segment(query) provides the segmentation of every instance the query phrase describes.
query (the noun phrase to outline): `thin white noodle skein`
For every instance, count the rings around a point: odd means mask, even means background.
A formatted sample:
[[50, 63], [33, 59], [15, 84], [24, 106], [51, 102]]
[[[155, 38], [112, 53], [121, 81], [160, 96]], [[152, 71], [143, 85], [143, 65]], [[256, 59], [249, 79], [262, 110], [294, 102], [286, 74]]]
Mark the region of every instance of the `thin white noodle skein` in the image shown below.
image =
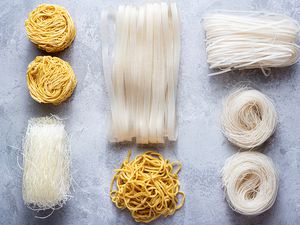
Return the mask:
[[277, 196], [279, 179], [278, 174], [272, 161], [270, 158], [263, 154], [258, 152], [241, 152], [235, 154], [226, 160], [225, 164], [222, 170], [222, 180], [227, 202], [232, 209], [237, 212], [244, 215], [258, 215], [271, 208], [275, 201]]
[[210, 69], [219, 69], [220, 71], [209, 74], [213, 75], [221, 74], [233, 70], [251, 69], [256, 68], [261, 69], [264, 74], [268, 75], [269, 68], [276, 67], [284, 67], [289, 66], [297, 62], [299, 57], [299, 48], [296, 43], [299, 30], [299, 23], [286, 15], [262, 12], [257, 12], [219, 11], [221, 12], [210, 13], [203, 17], [203, 26], [206, 33], [206, 44], [207, 60]]
[[26, 205], [30, 208], [37, 211], [51, 209], [55, 210], [63, 206], [70, 197], [70, 183], [71, 179], [70, 174], [70, 149], [67, 134], [62, 121], [54, 116], [50, 117], [33, 118], [29, 120], [26, 134], [23, 143], [23, 185], [22, 189], [23, 193], [23, 199]]
[[245, 88], [240, 88], [229, 95], [223, 103], [223, 110], [221, 118], [222, 124], [222, 131], [229, 141], [241, 148], [246, 149], [252, 149], [261, 145], [274, 133], [277, 123], [277, 114], [273, 103], [271, 99], [259, 91], [257, 90]]

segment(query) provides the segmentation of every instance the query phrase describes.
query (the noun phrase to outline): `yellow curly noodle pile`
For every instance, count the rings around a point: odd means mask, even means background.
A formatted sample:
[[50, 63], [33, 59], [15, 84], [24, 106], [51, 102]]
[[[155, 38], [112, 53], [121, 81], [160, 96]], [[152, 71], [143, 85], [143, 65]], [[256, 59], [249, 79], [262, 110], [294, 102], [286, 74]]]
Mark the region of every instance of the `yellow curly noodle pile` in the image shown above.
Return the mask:
[[[147, 223], [156, 219], [162, 215], [166, 217], [175, 213], [175, 211], [183, 206], [185, 198], [185, 194], [179, 191], [180, 185], [178, 178], [178, 173], [182, 166], [179, 162], [171, 162], [163, 158], [163, 156], [155, 152], [149, 151], [137, 156], [134, 160], [130, 161], [131, 150], [127, 159], [125, 159], [120, 168], [115, 170], [116, 173], [113, 178], [110, 189], [110, 197], [117, 207], [123, 209], [127, 208], [130, 212], [135, 221]], [[178, 195], [182, 196], [181, 202], [179, 203]], [[174, 172], [174, 167], [178, 168]], [[113, 190], [115, 185], [117, 190]]]
[[40, 103], [51, 103], [57, 105], [64, 101], [69, 97], [70, 97], [73, 91], [76, 86], [77, 82], [75, 75], [69, 63], [61, 59], [56, 57], [46, 56], [37, 56], [34, 61], [29, 64], [27, 72], [27, 83], [30, 93], [31, 97], [35, 100]]
[[28, 18], [25, 22], [26, 31], [29, 39], [41, 49], [47, 52], [57, 52], [61, 51], [70, 46], [76, 35], [76, 30], [72, 19], [67, 10], [60, 6], [47, 4], [42, 4], [35, 9], [29, 14]]

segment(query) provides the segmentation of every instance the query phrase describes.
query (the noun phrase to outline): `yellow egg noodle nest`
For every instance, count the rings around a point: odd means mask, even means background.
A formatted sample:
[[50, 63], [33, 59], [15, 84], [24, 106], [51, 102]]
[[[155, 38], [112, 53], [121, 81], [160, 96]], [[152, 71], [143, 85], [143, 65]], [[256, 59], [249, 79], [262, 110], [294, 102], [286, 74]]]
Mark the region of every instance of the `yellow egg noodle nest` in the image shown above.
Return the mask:
[[69, 97], [70, 97], [73, 91], [76, 86], [77, 82], [75, 75], [71, 67], [68, 63], [61, 59], [56, 57], [46, 56], [37, 56], [34, 61], [29, 64], [27, 72], [27, 83], [30, 93], [31, 97], [35, 100], [40, 103], [51, 103], [57, 105], [64, 101]]
[[[170, 162], [169, 160], [165, 160], [161, 154], [152, 151], [148, 151], [138, 156], [130, 162], [130, 151], [127, 159], [125, 159], [120, 168], [115, 170], [116, 174], [114, 176], [111, 184], [110, 193], [111, 198], [117, 207], [123, 209], [127, 208], [130, 212], [135, 221], [147, 223], [152, 221], [162, 216], [166, 217], [175, 213], [175, 211], [183, 206], [185, 198], [185, 194], [183, 192], [179, 191], [180, 185], [178, 178], [178, 173], [181, 168], [181, 164], [178, 162]], [[179, 203], [178, 195], [182, 196], [181, 202]], [[114, 184], [116, 184], [116, 190], [114, 190]], [[174, 171], [174, 167], [178, 168]]]
[[41, 49], [47, 52], [57, 52], [61, 51], [70, 46], [76, 35], [76, 30], [72, 19], [67, 10], [60, 6], [47, 4], [42, 4], [35, 9], [29, 14], [28, 18], [25, 22], [26, 31], [29, 39]]

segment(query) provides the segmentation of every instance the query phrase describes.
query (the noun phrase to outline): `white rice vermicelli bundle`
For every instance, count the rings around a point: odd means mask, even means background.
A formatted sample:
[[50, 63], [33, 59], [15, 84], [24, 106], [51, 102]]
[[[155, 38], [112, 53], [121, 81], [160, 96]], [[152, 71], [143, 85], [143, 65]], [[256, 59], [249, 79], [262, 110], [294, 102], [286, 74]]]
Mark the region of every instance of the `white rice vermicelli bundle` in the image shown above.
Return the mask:
[[212, 75], [221, 74], [236, 69], [240, 70], [257, 68], [261, 69], [266, 76], [268, 73], [268, 69], [272, 67], [284, 67], [289, 66], [297, 62], [299, 55], [299, 49], [296, 43], [299, 30], [299, 23], [286, 15], [262, 12], [253, 12], [223, 11], [208, 14], [203, 19], [203, 26], [206, 33], [206, 45], [207, 59], [210, 69], [220, 69], [221, 71], [210, 74]]
[[232, 209], [240, 214], [249, 215], [258, 215], [271, 208], [274, 203], [275, 202], [278, 190], [278, 184], [279, 180], [277, 172], [271, 159], [262, 153], [256, 152], [240, 152], [242, 153], [237, 153], [227, 159], [222, 171], [222, 180], [227, 202]]
[[67, 134], [62, 121], [53, 116], [49, 117], [34, 118], [29, 120], [26, 135], [24, 139], [23, 148], [23, 197], [25, 204], [34, 210], [56, 209], [62, 207], [70, 197], [70, 149]]
[[271, 99], [259, 91], [252, 89], [242, 88], [231, 93], [223, 103], [223, 110], [221, 118], [222, 122], [222, 129], [224, 134], [230, 142], [244, 149], [252, 149], [264, 143], [275, 131], [277, 123], [277, 114]]
[[[111, 133], [110, 138], [112, 142], [118, 142], [131, 141], [135, 139], [137, 143], [143, 144], [154, 143], [163, 143], [165, 138], [172, 141], [177, 140], [176, 113], [176, 104], [177, 80], [179, 68], [180, 50], [180, 29], [178, 9], [175, 3], [149, 3], [141, 6], [125, 5], [119, 6], [118, 11], [110, 13], [104, 11], [102, 14], [102, 26], [104, 30], [102, 33], [102, 55], [104, 75], [106, 81], [106, 85], [110, 93], [111, 103]], [[110, 38], [107, 34], [109, 18], [113, 18], [115, 29], [115, 33]], [[109, 41], [115, 37], [115, 41], [110, 52]]]

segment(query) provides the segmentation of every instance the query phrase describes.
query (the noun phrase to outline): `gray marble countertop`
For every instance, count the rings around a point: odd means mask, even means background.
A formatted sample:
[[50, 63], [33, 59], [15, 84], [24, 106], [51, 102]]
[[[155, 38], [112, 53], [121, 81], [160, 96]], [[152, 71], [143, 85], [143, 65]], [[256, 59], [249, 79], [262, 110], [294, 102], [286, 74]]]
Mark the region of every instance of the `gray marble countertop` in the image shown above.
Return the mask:
[[[295, 225], [300, 223], [300, 122], [299, 118], [300, 108], [300, 63], [288, 68], [272, 70], [272, 76], [266, 77], [259, 71], [250, 71], [242, 73], [231, 73], [214, 77], [208, 77], [204, 39], [204, 35], [201, 24], [201, 16], [210, 10], [219, 9], [248, 10], [267, 10], [286, 14], [300, 21], [300, 0], [177, 0], [182, 20], [182, 49], [178, 99], [178, 114], [179, 136], [176, 143], [158, 149], [166, 158], [182, 161], [183, 168], [180, 174], [181, 188], [186, 194], [186, 204], [175, 215], [157, 220], [150, 224], [195, 225], [242, 224]], [[135, 155], [146, 150], [129, 145], [111, 145], [107, 139], [109, 103], [105, 88], [101, 65], [100, 20], [101, 10], [105, 8], [116, 8], [120, 3], [141, 1], [101, 0], [68, 0], [46, 1], [63, 5], [67, 8], [76, 24], [77, 36], [71, 47], [57, 55], [71, 64], [78, 78], [78, 85], [72, 97], [66, 102], [58, 106], [37, 104], [29, 95], [25, 78], [27, 66], [36, 56], [46, 54], [37, 49], [26, 37], [24, 22], [29, 12], [44, 1], [38, 0], [0, 0], [0, 97], [0, 225], [39, 224], [63, 224], [67, 225], [100, 224], [104, 225], [123, 224], [136, 224], [126, 210], [121, 211], [114, 206], [109, 197], [109, 187], [113, 174], [113, 169], [118, 167], [126, 156], [128, 149], [133, 148]], [[279, 123], [276, 132], [262, 148], [262, 151], [273, 159], [280, 173], [280, 188], [276, 203], [268, 212], [256, 217], [248, 217], [234, 213], [228, 206], [224, 199], [219, 172], [226, 158], [235, 153], [238, 149], [227, 142], [220, 130], [219, 118], [222, 106], [222, 99], [235, 87], [243, 83], [248, 83], [270, 96], [275, 102], [279, 117]], [[73, 197], [64, 208], [57, 211], [49, 218], [43, 220], [35, 218], [36, 213], [25, 207], [22, 198], [22, 173], [17, 164], [18, 157], [22, 158], [20, 150], [28, 118], [42, 116], [55, 114], [65, 119], [66, 128], [71, 137], [72, 175], [75, 181], [74, 186]]]

